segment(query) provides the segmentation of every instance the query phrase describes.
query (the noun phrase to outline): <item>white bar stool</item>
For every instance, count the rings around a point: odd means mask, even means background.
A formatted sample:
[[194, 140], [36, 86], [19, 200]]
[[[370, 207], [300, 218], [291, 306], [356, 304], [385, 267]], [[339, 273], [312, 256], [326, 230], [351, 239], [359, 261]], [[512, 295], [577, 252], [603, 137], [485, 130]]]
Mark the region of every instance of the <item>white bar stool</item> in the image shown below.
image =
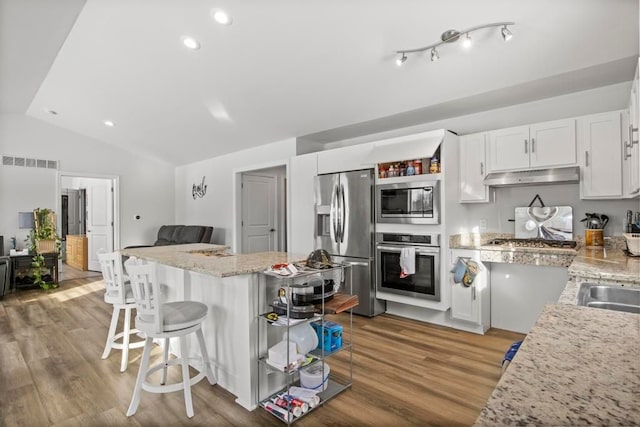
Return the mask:
[[[204, 303], [193, 301], [184, 301], [164, 303], [160, 301], [160, 287], [156, 277], [155, 264], [139, 264], [137, 259], [132, 257], [124, 264], [131, 282], [131, 286], [136, 303], [137, 313], [135, 320], [137, 328], [146, 334], [145, 345], [133, 395], [126, 416], [131, 416], [135, 414], [139, 405], [141, 390], [157, 393], [165, 393], [184, 390], [185, 404], [188, 418], [194, 416], [191, 393], [191, 386], [206, 377], [211, 385], [216, 384], [212, 371], [201, 326], [207, 315], [208, 309]], [[203, 363], [203, 369], [191, 379], [189, 373], [187, 335], [195, 333], [199, 342]], [[164, 338], [164, 362], [150, 366], [149, 360], [154, 338]], [[166, 384], [168, 367], [177, 364], [182, 366], [182, 383]], [[168, 360], [169, 338], [179, 337], [181, 358]], [[160, 385], [151, 384], [146, 377], [161, 369], [163, 370]]]
[[[113, 313], [106, 343], [104, 351], [102, 355], [102, 359], [106, 359], [109, 355], [112, 349], [122, 349], [121, 364], [120, 372], [125, 372], [128, 362], [128, 353], [129, 349], [142, 347], [145, 341], [130, 342], [130, 336], [139, 332], [137, 329], [131, 329], [131, 312], [136, 306], [130, 286], [125, 280], [123, 272], [121, 255], [117, 252], [106, 253], [102, 252], [98, 252], [98, 256], [105, 286], [105, 293], [104, 298], [105, 302], [113, 305]], [[118, 323], [121, 309], [125, 314], [123, 332], [116, 333]], [[117, 342], [122, 338], [122, 342]]]

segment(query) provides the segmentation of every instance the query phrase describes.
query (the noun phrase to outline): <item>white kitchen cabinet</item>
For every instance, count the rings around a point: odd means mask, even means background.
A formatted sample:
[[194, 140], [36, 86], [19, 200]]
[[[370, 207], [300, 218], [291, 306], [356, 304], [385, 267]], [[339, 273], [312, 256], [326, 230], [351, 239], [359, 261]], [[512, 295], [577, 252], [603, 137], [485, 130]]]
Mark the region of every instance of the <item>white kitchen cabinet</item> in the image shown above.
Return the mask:
[[529, 126], [522, 126], [518, 127], [497, 130], [489, 132], [489, 163], [490, 171], [500, 171], [520, 169], [527, 169], [529, 166]]
[[622, 159], [621, 126], [622, 115], [620, 111], [615, 111], [582, 117], [579, 119], [580, 127], [579, 141], [581, 157], [579, 162], [581, 171], [580, 190], [580, 199], [617, 199], [622, 197]]
[[623, 177], [623, 198], [631, 198], [640, 196], [640, 145], [639, 141], [640, 137], [638, 129], [640, 124], [640, 118], [639, 79], [639, 71], [637, 67], [633, 82], [628, 105], [628, 110], [623, 118], [622, 135], [622, 153], [623, 157], [622, 161]]
[[290, 158], [290, 163], [289, 186], [290, 190], [289, 199], [289, 213], [288, 218], [290, 226], [288, 251], [292, 253], [303, 254], [309, 253], [314, 249], [315, 211], [314, 180], [317, 173], [317, 153], [311, 153]]
[[474, 261], [479, 265], [480, 269], [475, 278], [471, 286], [467, 287], [460, 283], [454, 283], [453, 278], [453, 274], [449, 273], [449, 279], [451, 287], [451, 315], [452, 319], [460, 320], [472, 323], [480, 326], [484, 333], [490, 326], [490, 273], [488, 268], [480, 262], [480, 252], [476, 250], [453, 249], [451, 252], [451, 260], [452, 264], [456, 263], [458, 257], [466, 258]]
[[317, 173], [322, 174], [372, 168], [375, 166], [371, 161], [371, 154], [373, 147], [373, 143], [367, 143], [318, 152], [317, 155]]
[[459, 140], [459, 147], [460, 151], [459, 156], [459, 201], [462, 203], [468, 203], [489, 202], [489, 193], [488, 188], [484, 183], [484, 179], [486, 175], [486, 162], [485, 155], [486, 151], [485, 147], [486, 133], [479, 133], [461, 136]]
[[552, 167], [575, 166], [577, 163], [576, 124], [574, 119], [567, 119], [497, 130], [489, 132], [489, 172], [515, 170], [538, 169]]

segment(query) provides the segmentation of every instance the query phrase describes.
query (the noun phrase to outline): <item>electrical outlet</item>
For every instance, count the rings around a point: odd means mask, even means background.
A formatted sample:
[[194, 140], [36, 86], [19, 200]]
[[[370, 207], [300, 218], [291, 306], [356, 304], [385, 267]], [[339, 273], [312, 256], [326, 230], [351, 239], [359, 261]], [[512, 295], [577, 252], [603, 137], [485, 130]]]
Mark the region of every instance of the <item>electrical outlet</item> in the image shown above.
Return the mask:
[[487, 226], [487, 220], [485, 219], [480, 219], [479, 222], [479, 227], [481, 231], [482, 231], [486, 230]]

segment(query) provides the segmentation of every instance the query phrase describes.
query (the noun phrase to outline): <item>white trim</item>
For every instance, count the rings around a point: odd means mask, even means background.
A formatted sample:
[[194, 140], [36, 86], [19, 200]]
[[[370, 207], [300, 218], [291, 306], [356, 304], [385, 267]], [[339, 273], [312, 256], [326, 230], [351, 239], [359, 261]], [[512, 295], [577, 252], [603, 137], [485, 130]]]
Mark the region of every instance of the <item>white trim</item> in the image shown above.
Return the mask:
[[[77, 172], [61, 171], [57, 171], [56, 196], [56, 209], [61, 213], [62, 177], [80, 177], [98, 179], [106, 179], [111, 180], [113, 187], [113, 247], [115, 251], [120, 248], [120, 201], [119, 197], [120, 193], [119, 182], [119, 175], [113, 175]], [[61, 215], [58, 215], [57, 224], [58, 229], [61, 230]]]
[[[233, 221], [233, 235], [231, 251], [236, 253], [242, 246], [241, 242], [242, 236], [241, 224], [242, 214], [242, 194], [241, 190], [242, 174], [248, 172], [253, 172], [268, 168], [284, 166], [287, 183], [286, 193], [287, 195], [287, 206], [286, 211], [287, 219], [290, 218], [290, 204], [289, 174], [290, 172], [289, 159], [283, 159], [255, 165], [246, 166], [232, 170], [233, 178], [232, 177], [233, 193], [233, 213], [232, 217]], [[289, 240], [290, 236], [289, 221], [287, 221], [287, 248], [290, 244]]]

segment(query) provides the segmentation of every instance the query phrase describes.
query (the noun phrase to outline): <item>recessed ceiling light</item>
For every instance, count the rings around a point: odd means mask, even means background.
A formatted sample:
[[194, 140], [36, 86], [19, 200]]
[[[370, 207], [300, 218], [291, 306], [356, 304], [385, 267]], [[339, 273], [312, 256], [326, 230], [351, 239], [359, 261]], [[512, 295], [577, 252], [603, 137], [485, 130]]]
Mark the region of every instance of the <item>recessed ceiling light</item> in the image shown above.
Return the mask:
[[115, 123], [113, 121], [109, 120], [104, 120], [103, 123], [105, 126], [110, 127], [114, 127], [115, 125]]
[[181, 39], [182, 43], [188, 48], [194, 50], [196, 50], [200, 48], [200, 43], [194, 38], [190, 36], [182, 36]]
[[50, 109], [45, 109], [44, 111], [52, 115], [56, 115], [58, 114], [57, 111]]
[[233, 22], [231, 16], [224, 11], [220, 9], [212, 9], [210, 14], [213, 19], [218, 23], [222, 25], [229, 25]]

